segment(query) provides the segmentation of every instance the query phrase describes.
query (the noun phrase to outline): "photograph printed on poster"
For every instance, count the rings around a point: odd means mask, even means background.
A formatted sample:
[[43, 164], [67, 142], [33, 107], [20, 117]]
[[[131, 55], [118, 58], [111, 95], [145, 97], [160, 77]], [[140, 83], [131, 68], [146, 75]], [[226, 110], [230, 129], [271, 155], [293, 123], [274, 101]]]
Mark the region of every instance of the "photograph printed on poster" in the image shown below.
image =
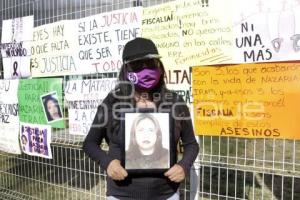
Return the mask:
[[43, 105], [43, 109], [45, 114], [46, 119], [48, 123], [60, 120], [62, 120], [62, 111], [58, 101], [58, 96], [56, 92], [50, 92], [52, 93], [45, 94], [40, 97]]

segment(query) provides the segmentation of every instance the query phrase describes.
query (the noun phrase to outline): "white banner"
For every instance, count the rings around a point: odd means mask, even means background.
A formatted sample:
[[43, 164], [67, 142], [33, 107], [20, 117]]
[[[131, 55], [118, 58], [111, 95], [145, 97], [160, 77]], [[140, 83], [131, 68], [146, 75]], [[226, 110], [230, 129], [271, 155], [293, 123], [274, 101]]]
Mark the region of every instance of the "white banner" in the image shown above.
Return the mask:
[[108, 72], [118, 72], [122, 65], [122, 54], [125, 43], [141, 35], [140, 32], [141, 23], [142, 7], [133, 7], [100, 14], [76, 20], [67, 20], [41, 26], [34, 28], [32, 52], [32, 76], [37, 77], [66, 75], [89, 74]]

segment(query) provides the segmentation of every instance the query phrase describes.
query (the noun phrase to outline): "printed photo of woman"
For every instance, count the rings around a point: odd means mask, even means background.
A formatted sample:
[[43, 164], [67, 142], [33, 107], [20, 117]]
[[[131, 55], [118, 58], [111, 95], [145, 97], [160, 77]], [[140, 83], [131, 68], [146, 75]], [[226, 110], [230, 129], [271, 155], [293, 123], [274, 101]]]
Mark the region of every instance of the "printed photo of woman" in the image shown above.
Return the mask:
[[50, 122], [62, 119], [62, 114], [57, 98], [54, 98], [57, 96], [56, 93], [52, 93], [41, 97], [42, 98], [43, 106], [46, 116], [48, 122]]
[[[129, 146], [125, 153], [125, 169], [166, 169], [170, 167], [170, 156], [169, 149], [163, 148], [163, 142], [162, 131], [159, 122], [153, 114], [145, 113], [141, 113], [133, 120], [131, 128], [129, 133], [124, 133], [127, 135], [124, 137], [130, 137]], [[169, 139], [169, 133], [163, 133], [168, 135], [163, 139]], [[163, 123], [168, 123], [167, 121]]]
[[26, 151], [27, 147], [28, 140], [26, 136], [25, 135], [21, 135], [21, 146], [23, 151]]

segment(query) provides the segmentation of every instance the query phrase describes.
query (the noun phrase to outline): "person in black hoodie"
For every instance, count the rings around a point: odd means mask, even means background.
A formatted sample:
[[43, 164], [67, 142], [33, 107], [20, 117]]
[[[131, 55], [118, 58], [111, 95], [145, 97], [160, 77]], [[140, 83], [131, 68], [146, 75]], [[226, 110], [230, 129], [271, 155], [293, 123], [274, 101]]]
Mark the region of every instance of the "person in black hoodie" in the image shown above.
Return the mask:
[[[83, 144], [83, 150], [107, 172], [107, 199], [119, 199], [123, 200], [130, 199], [156, 200], [173, 199], [179, 199], [178, 190], [180, 184], [188, 174], [191, 167], [198, 154], [199, 146], [195, 138], [194, 132], [189, 110], [183, 99], [174, 92], [167, 89], [164, 79], [165, 71], [155, 44], [151, 40], [143, 38], [135, 38], [127, 43], [124, 47], [122, 58], [123, 64], [120, 70], [117, 86], [112, 90], [98, 107], [94, 120], [87, 136]], [[132, 108], [153, 108], [158, 112], [168, 110], [174, 123], [174, 127], [171, 127], [174, 140], [173, 146], [176, 146], [181, 139], [183, 147], [182, 159], [178, 161], [165, 172], [152, 174], [147, 173], [131, 174], [122, 166], [121, 161], [124, 159], [122, 155], [123, 142], [122, 141], [120, 121], [121, 109]], [[100, 148], [100, 144], [104, 138], [109, 146], [108, 153]], [[175, 151], [173, 153], [177, 155], [176, 148], [171, 148]]]

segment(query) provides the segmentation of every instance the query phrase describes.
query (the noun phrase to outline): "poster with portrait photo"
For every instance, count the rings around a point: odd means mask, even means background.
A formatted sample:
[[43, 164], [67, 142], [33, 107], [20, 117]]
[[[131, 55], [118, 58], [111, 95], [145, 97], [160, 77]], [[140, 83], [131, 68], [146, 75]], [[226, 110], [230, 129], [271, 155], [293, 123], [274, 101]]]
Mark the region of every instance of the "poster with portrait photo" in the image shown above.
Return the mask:
[[42, 157], [52, 159], [52, 154], [50, 145], [51, 139], [51, 126], [47, 125], [43, 125], [24, 123], [20, 122], [20, 140], [21, 148], [23, 152], [29, 155]]
[[62, 120], [56, 120], [49, 123], [44, 110], [43, 101], [41, 97], [46, 96], [49, 94], [56, 93], [55, 98], [58, 99], [59, 105], [62, 111], [64, 110], [63, 105], [63, 78], [40, 78], [36, 79], [32, 79], [23, 79], [19, 80], [18, 93], [17, 93], [19, 105], [19, 117], [21, 122], [34, 124], [49, 125], [53, 128], [65, 128], [65, 121], [63, 116]]
[[61, 120], [63, 119], [62, 114], [62, 110], [60, 104], [59, 106], [58, 96], [56, 91], [54, 91], [40, 96], [41, 100], [45, 117], [48, 123], [50, 123]]
[[174, 162], [174, 153], [172, 130], [171, 122], [170, 117], [170, 113], [158, 113], [152, 112], [151, 113], [152, 109], [146, 109], [142, 110], [139, 110], [139, 112], [125, 112], [121, 121], [121, 125], [124, 124], [122, 127], [124, 134], [124, 143], [123, 164], [126, 170], [133, 172], [161, 172], [166, 170], [170, 168]]

